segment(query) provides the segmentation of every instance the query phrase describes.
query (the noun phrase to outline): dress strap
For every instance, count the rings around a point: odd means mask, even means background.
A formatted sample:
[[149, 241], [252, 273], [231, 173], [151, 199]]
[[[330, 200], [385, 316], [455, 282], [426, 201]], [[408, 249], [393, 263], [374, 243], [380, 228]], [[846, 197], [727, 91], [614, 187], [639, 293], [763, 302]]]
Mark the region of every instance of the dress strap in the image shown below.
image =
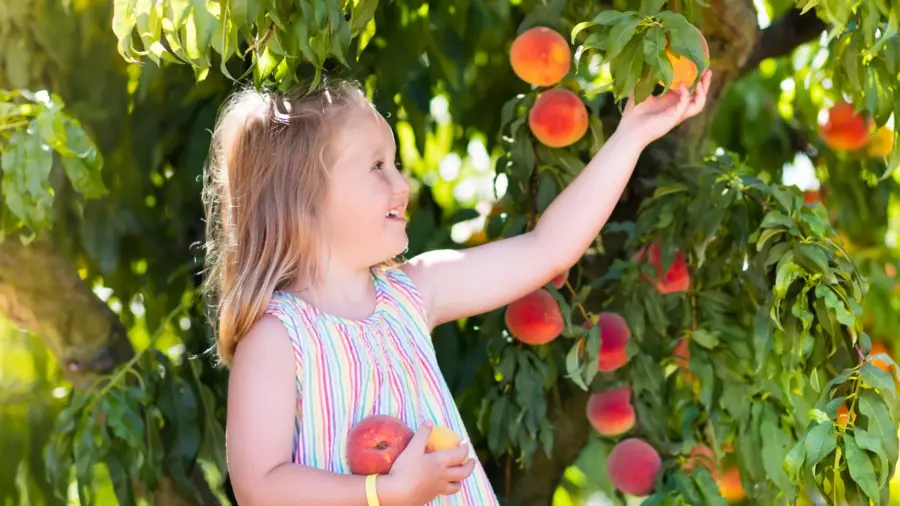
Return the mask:
[[399, 266], [394, 266], [375, 271], [378, 282], [382, 283], [385, 303], [397, 317], [415, 325], [429, 334], [428, 329], [428, 320], [426, 308], [421, 294], [416, 286], [406, 273]]

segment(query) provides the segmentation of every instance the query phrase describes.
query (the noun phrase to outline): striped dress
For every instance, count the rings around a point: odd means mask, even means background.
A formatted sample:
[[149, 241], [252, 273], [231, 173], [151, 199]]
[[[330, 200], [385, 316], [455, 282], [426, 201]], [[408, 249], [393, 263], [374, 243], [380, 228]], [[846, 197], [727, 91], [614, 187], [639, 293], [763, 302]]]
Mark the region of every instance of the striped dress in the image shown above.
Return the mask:
[[[346, 458], [347, 435], [354, 423], [369, 415], [388, 414], [400, 418], [415, 432], [424, 418], [452, 429], [467, 441], [468, 436], [457, 407], [438, 366], [420, 294], [405, 273], [395, 268], [372, 269], [376, 292], [376, 310], [364, 320], [351, 320], [326, 313], [287, 292], [276, 291], [265, 311], [279, 318], [285, 326], [292, 341], [296, 366], [297, 400], [292, 462], [337, 473], [350, 474]], [[429, 506], [491, 506], [499, 503], [480, 463], [463, 483], [460, 491], [452, 496], [438, 496]], [[473, 449], [470, 456], [477, 458]]]

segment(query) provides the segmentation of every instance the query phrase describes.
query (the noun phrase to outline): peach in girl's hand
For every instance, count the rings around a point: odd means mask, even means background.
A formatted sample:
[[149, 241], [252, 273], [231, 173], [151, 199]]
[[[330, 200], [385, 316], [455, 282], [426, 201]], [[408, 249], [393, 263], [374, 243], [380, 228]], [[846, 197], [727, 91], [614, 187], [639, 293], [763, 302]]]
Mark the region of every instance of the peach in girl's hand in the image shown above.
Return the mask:
[[394, 462], [408, 445], [414, 434], [412, 430], [400, 420], [392, 416], [386, 415], [371, 415], [354, 424], [350, 431], [347, 452], [347, 456], [349, 467], [352, 473], [358, 475], [381, 474], [388, 474]]
[[426, 453], [453, 449], [458, 447], [462, 441], [462, 438], [452, 430], [446, 427], [440, 426], [434, 426], [427, 441], [425, 449]]

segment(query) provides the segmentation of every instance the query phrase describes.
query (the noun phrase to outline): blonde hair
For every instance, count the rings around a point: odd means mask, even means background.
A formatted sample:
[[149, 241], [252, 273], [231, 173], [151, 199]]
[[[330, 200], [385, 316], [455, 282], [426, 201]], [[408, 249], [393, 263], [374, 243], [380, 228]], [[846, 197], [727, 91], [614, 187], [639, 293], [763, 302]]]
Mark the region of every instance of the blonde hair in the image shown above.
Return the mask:
[[317, 271], [319, 219], [318, 210], [326, 192], [333, 155], [328, 148], [336, 125], [351, 106], [369, 104], [356, 82], [324, 82], [312, 91], [300, 87], [285, 93], [244, 89], [233, 94], [223, 107], [214, 130], [204, 181], [203, 199], [206, 210], [206, 268], [205, 291], [216, 314], [210, 318], [221, 362], [229, 365], [238, 343], [265, 310], [274, 291], [284, 288], [299, 276], [314, 281]]

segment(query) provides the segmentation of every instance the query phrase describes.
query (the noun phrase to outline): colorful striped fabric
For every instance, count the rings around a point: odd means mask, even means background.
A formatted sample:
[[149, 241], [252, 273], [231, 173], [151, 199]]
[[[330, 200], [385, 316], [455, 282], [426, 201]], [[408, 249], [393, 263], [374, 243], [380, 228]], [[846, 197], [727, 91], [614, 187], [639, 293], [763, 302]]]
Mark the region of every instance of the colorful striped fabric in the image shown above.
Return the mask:
[[[325, 313], [291, 294], [281, 291], [275, 293], [266, 311], [278, 317], [287, 329], [293, 344], [297, 373], [298, 401], [296, 411], [293, 462], [338, 473], [350, 474], [345, 457], [347, 435], [353, 424], [368, 415], [387, 414], [401, 418], [414, 432], [424, 419], [451, 428], [468, 441], [468, 436], [457, 407], [437, 363], [420, 295], [411, 281], [399, 268], [372, 269], [376, 292], [376, 310], [365, 320], [350, 320]], [[480, 462], [456, 495], [436, 497], [428, 506], [490, 506], [499, 504]], [[473, 449], [470, 456], [477, 458]]]

